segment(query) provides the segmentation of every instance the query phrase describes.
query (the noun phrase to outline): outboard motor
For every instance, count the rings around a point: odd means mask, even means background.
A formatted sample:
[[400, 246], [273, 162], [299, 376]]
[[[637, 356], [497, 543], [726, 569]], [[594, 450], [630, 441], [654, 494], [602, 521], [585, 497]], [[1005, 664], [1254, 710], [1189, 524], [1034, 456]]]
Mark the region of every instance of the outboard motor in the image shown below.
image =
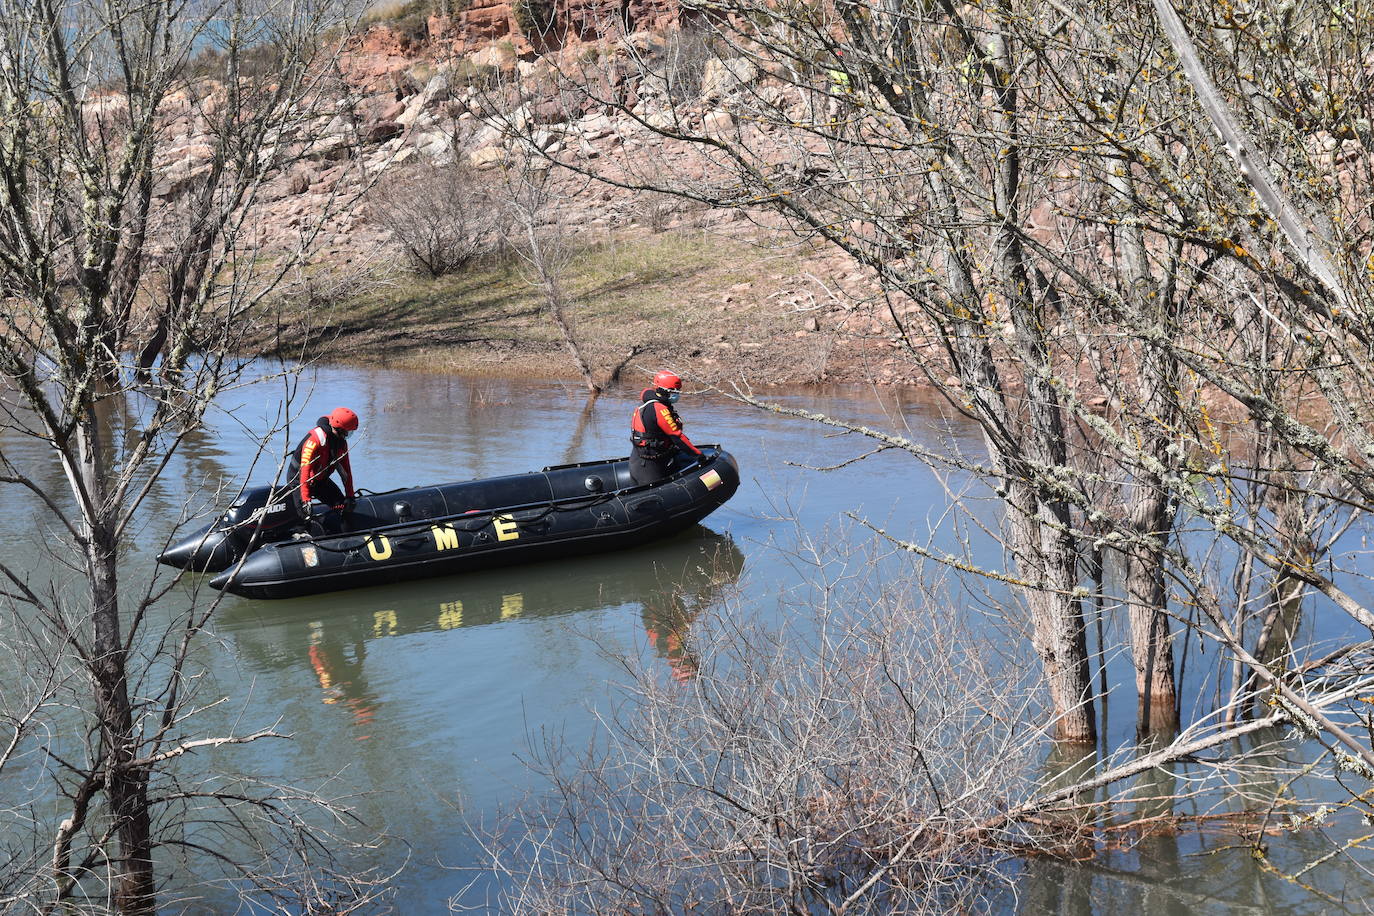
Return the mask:
[[255, 540], [259, 544], [282, 540], [288, 537], [297, 520], [286, 493], [269, 486], [247, 489], [241, 496], [219, 519], [171, 546], [159, 556], [159, 563], [204, 572], [216, 572], [227, 568], [239, 559]]
[[241, 537], [244, 545], [255, 532], [261, 531], [259, 542], [267, 542], [282, 539], [283, 529], [288, 527], [297, 519], [286, 491], [277, 491], [272, 487], [266, 486], [247, 490], [224, 514], [217, 525], [220, 529], [231, 530]]

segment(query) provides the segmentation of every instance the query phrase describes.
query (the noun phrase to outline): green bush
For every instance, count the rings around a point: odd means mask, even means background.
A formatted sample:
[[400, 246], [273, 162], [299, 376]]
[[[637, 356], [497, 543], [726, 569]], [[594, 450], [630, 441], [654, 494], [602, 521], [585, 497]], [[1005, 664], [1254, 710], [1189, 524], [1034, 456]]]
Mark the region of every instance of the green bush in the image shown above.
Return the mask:
[[499, 67], [489, 64], [477, 64], [463, 57], [449, 72], [453, 84], [459, 86], [471, 86], [483, 91], [487, 91], [495, 88], [501, 83], [501, 73]]
[[514, 0], [512, 10], [516, 23], [528, 38], [545, 37], [553, 31], [557, 15], [556, 0]]
[[430, 16], [440, 11], [441, 0], [395, 0], [374, 6], [363, 16], [363, 25], [385, 25], [401, 36], [413, 42], [424, 42], [428, 37], [428, 21]]

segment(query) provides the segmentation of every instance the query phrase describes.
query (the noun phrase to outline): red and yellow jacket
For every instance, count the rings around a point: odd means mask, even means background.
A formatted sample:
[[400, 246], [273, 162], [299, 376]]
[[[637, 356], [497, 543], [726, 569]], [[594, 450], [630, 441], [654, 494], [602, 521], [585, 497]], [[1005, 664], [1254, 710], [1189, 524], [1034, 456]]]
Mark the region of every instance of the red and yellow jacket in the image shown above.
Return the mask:
[[703, 454], [684, 433], [681, 419], [671, 405], [660, 400], [654, 395], [654, 389], [648, 388], [642, 394], [642, 403], [634, 412], [631, 423], [633, 445], [645, 449], [646, 458], [658, 458], [671, 454], [677, 446], [698, 455]]
[[311, 485], [317, 479], [327, 478], [335, 469], [339, 470], [345, 496], [350, 499], [355, 497], [347, 444], [343, 438], [325, 431], [329, 421], [322, 417], [317, 425], [298, 445], [294, 462], [299, 468], [299, 494], [302, 505], [311, 499]]

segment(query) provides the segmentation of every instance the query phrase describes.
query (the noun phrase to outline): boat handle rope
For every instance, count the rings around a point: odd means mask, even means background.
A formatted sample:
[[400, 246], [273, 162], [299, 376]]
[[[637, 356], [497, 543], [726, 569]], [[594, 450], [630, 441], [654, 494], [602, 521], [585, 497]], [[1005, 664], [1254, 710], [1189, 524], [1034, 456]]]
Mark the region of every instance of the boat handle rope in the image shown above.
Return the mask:
[[[580, 510], [598, 505], [627, 494], [661, 484], [656, 483], [631, 487], [604, 493], [555, 499], [544, 503], [532, 503], [495, 509], [473, 510], [472, 515], [450, 516], [449, 526], [468, 533], [476, 532], [499, 513], [523, 511], [542, 505], [544, 512], [520, 521], [524, 524], [539, 523], [555, 512]], [[409, 546], [413, 536], [433, 527], [441, 519], [425, 519], [370, 529], [365, 538], [381, 533], [397, 537], [400, 544]], [[312, 538], [313, 546], [330, 553], [346, 554], [357, 550], [360, 545], [351, 547], [334, 547], [323, 544]], [[407, 490], [403, 487], [379, 493], [359, 488], [355, 493], [372, 497], [383, 496]], [[673, 475], [678, 478], [695, 467], [705, 466], [705, 460], [698, 459]], [[361, 534], [363, 532], [345, 532], [340, 534], [326, 536], [332, 538]], [[460, 522], [479, 522], [476, 526], [465, 524], [459, 527]], [[283, 544], [298, 543], [284, 540]]]
[[[555, 512], [574, 511], [592, 507], [615, 498], [625, 491], [614, 492], [585, 497], [573, 497], [562, 500], [483, 510], [474, 510], [471, 515], [450, 516], [446, 524], [456, 529], [469, 533], [477, 532], [498, 514], [511, 511], [524, 511], [538, 506], [543, 508], [542, 513], [520, 520], [523, 525], [541, 522]], [[336, 538], [362, 535], [365, 540], [375, 534], [382, 533], [398, 538], [398, 545], [413, 546], [414, 537], [440, 523], [444, 519], [426, 519], [369, 529], [367, 533], [361, 532], [346, 532], [325, 537]], [[329, 553], [347, 554], [357, 550], [361, 545], [346, 547], [336, 547], [325, 545], [312, 537], [312, 546]], [[300, 542], [291, 540], [278, 543], [293, 544]]]

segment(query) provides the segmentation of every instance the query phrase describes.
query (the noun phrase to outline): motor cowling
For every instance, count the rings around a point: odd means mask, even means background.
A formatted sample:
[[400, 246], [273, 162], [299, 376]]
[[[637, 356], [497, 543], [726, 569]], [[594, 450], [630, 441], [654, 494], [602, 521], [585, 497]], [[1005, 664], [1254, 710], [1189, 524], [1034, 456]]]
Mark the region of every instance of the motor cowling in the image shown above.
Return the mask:
[[290, 504], [288, 494], [268, 486], [246, 489], [241, 497], [221, 516], [217, 527], [249, 537], [258, 529], [263, 533], [259, 540], [273, 540], [269, 535], [295, 522], [295, 513]]
[[237, 501], [214, 522], [173, 544], [160, 554], [159, 561], [167, 565], [203, 572], [216, 572], [227, 568], [237, 561], [251, 546], [287, 539], [296, 524], [296, 514], [289, 501], [289, 493], [269, 486], [246, 489]]

